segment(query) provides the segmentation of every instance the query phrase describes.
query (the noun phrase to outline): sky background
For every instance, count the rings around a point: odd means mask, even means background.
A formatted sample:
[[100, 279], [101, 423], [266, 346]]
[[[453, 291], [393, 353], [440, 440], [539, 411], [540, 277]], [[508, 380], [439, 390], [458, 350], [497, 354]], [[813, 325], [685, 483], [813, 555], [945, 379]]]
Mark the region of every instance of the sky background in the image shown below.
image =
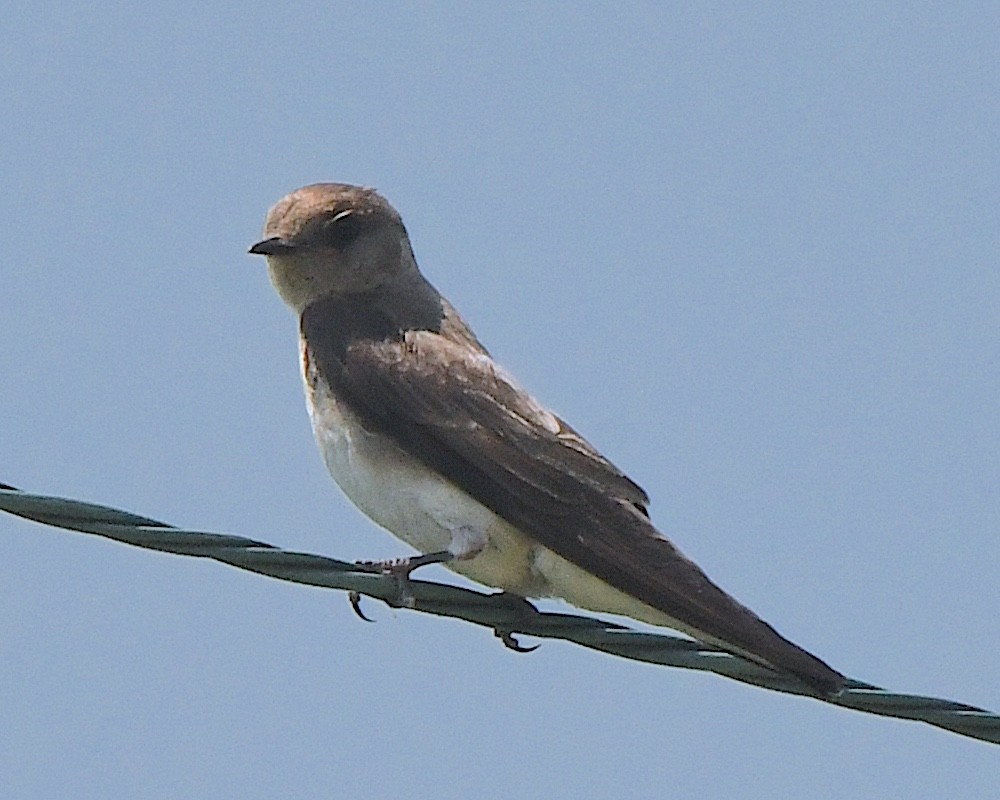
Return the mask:
[[[0, 213], [6, 222], [0, 277], [0, 479], [27, 490], [105, 503], [187, 527], [235, 533], [346, 559], [393, 557], [409, 551], [356, 512], [327, 476], [310, 433], [297, 371], [296, 321], [270, 288], [262, 260], [246, 255], [274, 201], [304, 183], [336, 180], [377, 186], [403, 214], [424, 274], [457, 305], [498, 359], [650, 492], [654, 521], [718, 582], [790, 637], [854, 678], [1000, 710], [1000, 430], [998, 218], [1000, 203], [1000, 13], [996, 4], [651, 4], [454, 4], [208, 3], [198, 5], [24, 2], [6, 13], [0, 52]], [[926, 726], [872, 717], [699, 674], [637, 664], [553, 641], [528, 657], [507, 651], [484, 629], [369, 603], [376, 626], [357, 621], [342, 594], [274, 581], [209, 562], [157, 554], [2, 516], [0, 527], [0, 796], [13, 798], [198, 797], [625, 797], [996, 798], [1000, 749]], [[421, 576], [458, 581], [437, 566]]]

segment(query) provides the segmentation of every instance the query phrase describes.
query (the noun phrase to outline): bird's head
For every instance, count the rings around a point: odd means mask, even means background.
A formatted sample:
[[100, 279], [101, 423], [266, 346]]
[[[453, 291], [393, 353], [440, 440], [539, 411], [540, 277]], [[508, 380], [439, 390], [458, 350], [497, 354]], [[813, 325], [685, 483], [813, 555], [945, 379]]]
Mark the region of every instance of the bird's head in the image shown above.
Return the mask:
[[334, 183], [320, 183], [303, 187], [282, 198], [268, 213], [263, 232], [264, 238], [249, 249], [249, 253], [266, 256], [272, 282], [283, 300], [299, 313], [312, 302], [329, 295], [347, 295], [368, 292], [399, 279], [401, 275], [416, 268], [406, 231], [397, 211], [373, 189]]

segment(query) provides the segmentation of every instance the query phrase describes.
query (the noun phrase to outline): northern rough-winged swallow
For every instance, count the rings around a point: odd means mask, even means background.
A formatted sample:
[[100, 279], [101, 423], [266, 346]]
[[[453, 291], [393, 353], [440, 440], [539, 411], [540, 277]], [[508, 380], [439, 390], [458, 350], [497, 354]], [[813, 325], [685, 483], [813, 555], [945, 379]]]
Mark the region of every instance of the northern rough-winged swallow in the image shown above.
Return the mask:
[[438, 561], [477, 582], [525, 597], [559, 597], [582, 609], [622, 615], [677, 630], [768, 667], [793, 674], [823, 696], [842, 689], [845, 677], [789, 640], [717, 586], [653, 526], [647, 514], [648, 495], [554, 413], [543, 407], [494, 361], [459, 314], [420, 273], [399, 213], [373, 189], [329, 183], [306, 186], [284, 197], [267, 215], [263, 238], [249, 252], [266, 256], [272, 282], [283, 299], [299, 315], [302, 367], [312, 425], [328, 469], [343, 491], [367, 516], [424, 554], [401, 565], [401, 575], [418, 565]]

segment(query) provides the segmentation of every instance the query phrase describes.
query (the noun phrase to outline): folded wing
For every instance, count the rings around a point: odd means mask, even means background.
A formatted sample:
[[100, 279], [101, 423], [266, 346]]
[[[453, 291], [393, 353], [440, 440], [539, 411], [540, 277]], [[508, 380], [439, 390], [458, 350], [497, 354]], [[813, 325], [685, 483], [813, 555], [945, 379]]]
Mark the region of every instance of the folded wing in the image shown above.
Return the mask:
[[492, 511], [551, 550], [614, 587], [683, 622], [708, 641], [752, 657], [766, 665], [794, 674], [823, 693], [836, 692], [843, 684], [843, 675], [781, 636], [755, 614], [723, 591], [651, 525], [646, 513], [647, 494], [574, 431], [525, 392], [484, 353], [430, 331], [410, 331], [398, 340], [355, 339], [344, 349], [320, 350], [325, 373], [370, 425], [393, 436], [413, 455], [444, 475]]

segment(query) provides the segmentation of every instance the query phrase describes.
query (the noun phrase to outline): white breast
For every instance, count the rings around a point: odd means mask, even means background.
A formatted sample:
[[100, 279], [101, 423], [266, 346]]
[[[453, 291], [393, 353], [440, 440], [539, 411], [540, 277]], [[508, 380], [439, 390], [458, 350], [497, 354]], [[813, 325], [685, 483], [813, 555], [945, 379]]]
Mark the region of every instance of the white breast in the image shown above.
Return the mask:
[[314, 432], [330, 474], [352, 502], [367, 516], [421, 553], [448, 550], [454, 535], [460, 535], [463, 528], [489, 540], [485, 550], [471, 560], [451, 562], [448, 567], [480, 583], [518, 593], [523, 596], [542, 596], [550, 594], [545, 579], [533, 566], [537, 545], [470, 496], [405, 452], [383, 435], [366, 430], [351, 411], [339, 403], [320, 380], [313, 386], [306, 380], [306, 397]]

